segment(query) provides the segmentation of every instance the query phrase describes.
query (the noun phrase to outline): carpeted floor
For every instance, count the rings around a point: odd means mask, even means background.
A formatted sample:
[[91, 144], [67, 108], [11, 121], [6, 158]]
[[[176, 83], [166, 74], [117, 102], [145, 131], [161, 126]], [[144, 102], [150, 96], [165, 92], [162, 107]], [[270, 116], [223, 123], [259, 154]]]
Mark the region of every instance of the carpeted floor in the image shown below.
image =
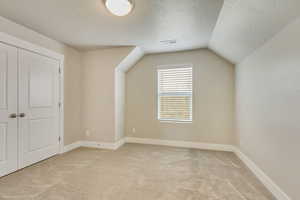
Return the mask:
[[206, 151], [187, 149], [145, 145], [127, 144], [116, 151], [101, 150], [81, 148], [63, 155], [57, 156], [0, 179], [0, 200], [275, 200], [275, 199], [233, 153]]

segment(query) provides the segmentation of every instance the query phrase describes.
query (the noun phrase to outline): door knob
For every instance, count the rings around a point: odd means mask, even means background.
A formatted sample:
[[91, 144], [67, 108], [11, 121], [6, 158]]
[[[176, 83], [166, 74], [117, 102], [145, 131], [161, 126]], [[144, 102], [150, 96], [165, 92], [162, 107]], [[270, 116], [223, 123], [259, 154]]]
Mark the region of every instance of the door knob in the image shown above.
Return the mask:
[[17, 118], [17, 114], [13, 113], [14, 114], [11, 114], [10, 113], [9, 118], [15, 119], [13, 118]]
[[25, 113], [20, 113], [18, 116], [18, 117], [23, 118], [26, 116]]

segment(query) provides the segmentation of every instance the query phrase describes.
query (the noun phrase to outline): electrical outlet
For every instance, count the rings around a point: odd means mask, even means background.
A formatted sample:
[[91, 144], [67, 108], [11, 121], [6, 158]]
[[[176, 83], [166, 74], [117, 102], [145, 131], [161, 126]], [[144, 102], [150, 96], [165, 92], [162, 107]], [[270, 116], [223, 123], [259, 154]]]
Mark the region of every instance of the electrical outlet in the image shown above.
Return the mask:
[[85, 134], [88, 138], [91, 134], [90, 129], [89, 131], [88, 128], [85, 132]]
[[132, 133], [136, 133], [136, 128], [132, 128]]

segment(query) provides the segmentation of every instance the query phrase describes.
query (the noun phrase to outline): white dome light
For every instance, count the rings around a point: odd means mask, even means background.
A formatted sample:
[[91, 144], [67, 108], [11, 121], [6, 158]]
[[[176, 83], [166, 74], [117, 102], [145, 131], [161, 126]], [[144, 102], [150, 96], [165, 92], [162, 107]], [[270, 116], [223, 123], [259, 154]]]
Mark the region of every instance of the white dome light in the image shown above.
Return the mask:
[[113, 14], [117, 16], [123, 16], [127, 15], [131, 12], [133, 8], [133, 4], [132, 0], [105, 0], [105, 5], [108, 10]]

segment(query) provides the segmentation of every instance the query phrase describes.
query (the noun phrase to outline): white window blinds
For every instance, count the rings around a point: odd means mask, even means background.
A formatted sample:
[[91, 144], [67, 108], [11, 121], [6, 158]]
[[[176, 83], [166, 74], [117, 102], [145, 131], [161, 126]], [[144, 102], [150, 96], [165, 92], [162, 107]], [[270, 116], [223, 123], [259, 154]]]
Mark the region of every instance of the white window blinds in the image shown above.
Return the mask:
[[192, 121], [192, 97], [193, 89], [192, 91], [193, 86], [192, 77], [192, 67], [181, 67], [179, 68], [158, 69], [158, 119], [168, 121], [184, 121], [188, 122]]

